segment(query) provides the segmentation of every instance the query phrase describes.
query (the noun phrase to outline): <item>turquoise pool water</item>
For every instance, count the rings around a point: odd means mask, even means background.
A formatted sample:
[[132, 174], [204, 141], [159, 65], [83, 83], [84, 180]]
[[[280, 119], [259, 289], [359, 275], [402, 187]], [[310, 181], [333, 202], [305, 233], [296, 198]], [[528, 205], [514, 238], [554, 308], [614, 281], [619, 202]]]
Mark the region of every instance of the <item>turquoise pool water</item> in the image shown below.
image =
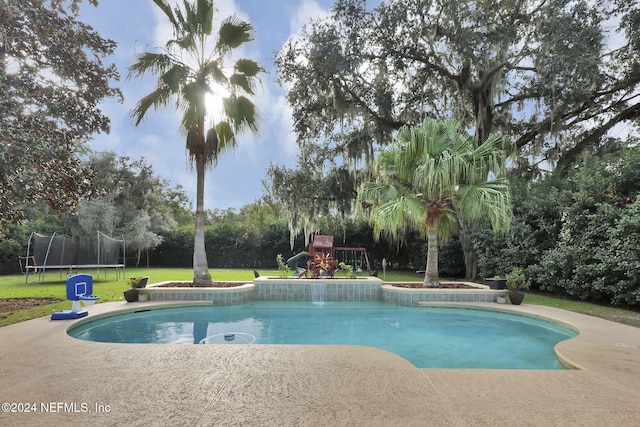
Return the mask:
[[69, 335], [79, 339], [102, 342], [129, 343], [234, 344], [345, 344], [371, 346], [394, 352], [420, 368], [564, 369], [554, 351], [555, 344], [577, 335], [574, 331], [560, 325], [529, 317], [485, 310], [441, 307], [405, 307], [373, 302], [365, 303], [343, 302], [322, 303], [298, 302], [254, 302], [249, 304], [234, 306], [197, 306], [162, 308], [116, 315], [84, 322], [69, 331]]

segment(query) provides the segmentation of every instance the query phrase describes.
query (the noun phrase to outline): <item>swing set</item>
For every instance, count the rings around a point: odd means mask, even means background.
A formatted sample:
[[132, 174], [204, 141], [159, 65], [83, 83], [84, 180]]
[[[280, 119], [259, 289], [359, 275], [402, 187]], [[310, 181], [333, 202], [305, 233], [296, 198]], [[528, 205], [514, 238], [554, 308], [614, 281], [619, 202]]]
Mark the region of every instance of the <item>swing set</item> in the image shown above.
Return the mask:
[[289, 265], [290, 261], [296, 262], [303, 256], [307, 256], [306, 268], [299, 276], [309, 277], [309, 273], [313, 278], [324, 277], [333, 277], [337, 269], [340, 262], [353, 266], [353, 271], [358, 275], [365, 267], [369, 275], [371, 275], [371, 269], [366, 249], [361, 247], [333, 247], [333, 236], [323, 235], [315, 235], [313, 242], [309, 243], [308, 252], [302, 252], [291, 258], [287, 262]]

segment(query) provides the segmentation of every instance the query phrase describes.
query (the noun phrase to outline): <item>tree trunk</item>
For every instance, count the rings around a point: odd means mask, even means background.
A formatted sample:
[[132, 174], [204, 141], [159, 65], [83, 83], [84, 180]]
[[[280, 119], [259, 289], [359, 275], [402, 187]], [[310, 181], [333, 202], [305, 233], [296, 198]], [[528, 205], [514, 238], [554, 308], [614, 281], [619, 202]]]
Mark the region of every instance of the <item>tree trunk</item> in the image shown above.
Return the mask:
[[471, 240], [468, 236], [465, 227], [461, 227], [459, 238], [462, 246], [464, 258], [465, 266], [465, 279], [470, 281], [476, 279], [478, 275], [479, 271], [478, 263], [476, 255]]
[[194, 273], [194, 286], [205, 286], [211, 284], [211, 276], [208, 270], [208, 265], [205, 247], [205, 221], [204, 198], [205, 164], [204, 155], [200, 154], [196, 158], [197, 186], [194, 243], [193, 263]]
[[428, 243], [426, 267], [425, 275], [424, 286], [433, 286], [437, 284], [438, 280], [438, 237], [437, 233], [438, 219], [437, 215], [434, 219], [429, 219], [428, 228]]

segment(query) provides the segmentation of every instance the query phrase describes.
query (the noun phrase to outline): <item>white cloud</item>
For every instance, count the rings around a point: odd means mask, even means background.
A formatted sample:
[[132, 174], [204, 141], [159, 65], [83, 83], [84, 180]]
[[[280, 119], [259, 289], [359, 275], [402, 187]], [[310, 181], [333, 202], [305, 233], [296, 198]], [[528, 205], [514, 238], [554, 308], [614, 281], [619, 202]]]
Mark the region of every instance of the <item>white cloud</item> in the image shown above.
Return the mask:
[[330, 15], [328, 10], [323, 8], [314, 0], [304, 0], [299, 8], [291, 20], [290, 27], [292, 36], [297, 37], [301, 35], [304, 26], [313, 20], [316, 20], [328, 17]]
[[284, 155], [289, 158], [296, 158], [298, 154], [298, 147], [296, 141], [296, 136], [294, 132], [292, 113], [291, 109], [284, 95], [278, 97], [274, 105], [275, 110], [279, 113], [276, 116], [278, 121], [274, 124], [278, 130], [278, 141], [279, 141]]

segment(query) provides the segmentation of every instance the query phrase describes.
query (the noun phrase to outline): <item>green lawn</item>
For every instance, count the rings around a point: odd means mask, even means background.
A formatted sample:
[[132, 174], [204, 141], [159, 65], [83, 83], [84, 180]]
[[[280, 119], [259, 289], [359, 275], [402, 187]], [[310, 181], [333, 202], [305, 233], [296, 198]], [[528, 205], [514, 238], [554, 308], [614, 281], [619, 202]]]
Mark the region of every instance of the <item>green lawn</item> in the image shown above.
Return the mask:
[[[10, 298], [55, 298], [63, 301], [11, 312], [0, 312], [0, 327], [43, 316], [49, 316], [54, 312], [71, 308], [71, 303], [65, 299], [65, 274], [58, 271], [47, 272], [42, 283], [38, 283], [39, 275], [29, 275], [29, 283], [26, 283], [24, 275], [0, 276], [0, 300]], [[115, 270], [109, 270], [100, 273], [100, 277], [95, 276], [95, 271], [86, 271], [94, 276], [94, 294], [100, 297], [100, 302], [123, 301], [123, 291], [128, 288], [128, 278], [136, 276], [149, 276], [149, 284], [169, 280], [191, 280], [194, 272], [190, 269], [148, 268], [128, 268], [117, 280]], [[535, 293], [528, 293], [524, 303], [555, 307], [603, 318], [621, 323], [640, 327], [640, 312], [621, 309]], [[250, 281], [255, 277], [251, 269], [210, 269], [214, 281]], [[413, 271], [389, 271], [384, 278], [388, 281], [420, 281]], [[277, 269], [260, 271], [260, 275], [280, 275]], [[381, 272], [379, 277], [383, 278]]]

